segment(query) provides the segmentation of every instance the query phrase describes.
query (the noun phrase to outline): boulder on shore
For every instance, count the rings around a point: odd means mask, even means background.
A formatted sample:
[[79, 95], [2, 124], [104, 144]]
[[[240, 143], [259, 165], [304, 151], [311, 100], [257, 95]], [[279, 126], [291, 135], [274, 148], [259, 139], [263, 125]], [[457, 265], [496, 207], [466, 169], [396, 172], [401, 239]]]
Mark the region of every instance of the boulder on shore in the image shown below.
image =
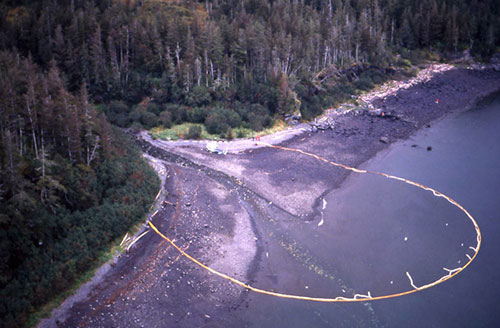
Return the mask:
[[380, 142], [387, 144], [390, 142], [389, 138], [387, 136], [383, 136], [379, 138]]

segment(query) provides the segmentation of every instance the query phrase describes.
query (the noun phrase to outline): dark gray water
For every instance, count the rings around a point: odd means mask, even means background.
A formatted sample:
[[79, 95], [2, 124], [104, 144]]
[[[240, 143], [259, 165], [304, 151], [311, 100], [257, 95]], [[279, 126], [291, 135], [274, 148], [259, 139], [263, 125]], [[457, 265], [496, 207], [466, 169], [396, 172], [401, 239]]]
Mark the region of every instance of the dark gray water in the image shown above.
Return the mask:
[[[490, 104], [441, 121], [429, 128], [422, 130], [409, 140], [395, 144], [364, 165], [363, 168], [387, 173], [413, 180], [436, 189], [459, 202], [475, 217], [482, 231], [483, 244], [476, 260], [459, 275], [435, 287], [402, 297], [366, 303], [343, 303], [327, 304], [281, 299], [251, 293], [249, 306], [243, 315], [248, 327], [500, 327], [500, 205], [500, 98]], [[325, 196], [326, 207], [323, 211], [323, 224], [318, 227], [318, 221], [293, 228], [279, 236], [274, 236], [275, 244], [268, 245], [268, 279], [259, 277], [256, 286], [281, 292], [318, 297], [352, 296], [356, 294], [386, 295], [413, 289], [406, 274], [410, 273], [417, 286], [427, 285], [448, 273], [442, 268], [453, 269], [462, 267], [474, 252], [468, 246], [476, 246], [476, 235], [473, 225], [461, 211], [442, 198], [435, 197], [430, 193], [403, 183], [373, 175], [353, 174], [340, 189]]]

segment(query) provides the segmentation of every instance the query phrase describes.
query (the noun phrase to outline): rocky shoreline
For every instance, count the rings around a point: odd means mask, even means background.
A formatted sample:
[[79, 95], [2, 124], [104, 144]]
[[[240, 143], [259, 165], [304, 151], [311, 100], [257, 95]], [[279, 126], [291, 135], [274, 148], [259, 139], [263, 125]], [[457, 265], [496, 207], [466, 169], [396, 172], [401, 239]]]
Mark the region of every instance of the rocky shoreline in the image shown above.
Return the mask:
[[[204, 142], [165, 142], [154, 140], [143, 134], [138, 142], [146, 153], [162, 162], [168, 175], [163, 185], [168, 193], [152, 221], [181, 247], [201, 261], [243, 281], [258, 283], [263, 271], [269, 277], [268, 287], [280, 289], [267, 260], [271, 235], [286, 226], [286, 222], [301, 220], [319, 221], [318, 209], [324, 195], [341, 185], [348, 175], [346, 171], [291, 152], [263, 147], [252, 140], [242, 140], [225, 144], [228, 155], [222, 155], [206, 152]], [[116, 266], [108, 270], [90, 292], [51, 320], [42, 322], [41, 327], [71, 326], [76, 327], [200, 327], [241, 326], [245, 324], [235, 311], [244, 310], [247, 300], [247, 292], [242, 288], [208, 273], [182, 256], [158, 236], [150, 231], [131, 251], [116, 262]], [[263, 137], [261, 141], [299, 149], [319, 155], [329, 160], [357, 167], [393, 142], [407, 138], [418, 130], [445, 116], [468, 110], [486, 96], [500, 90], [500, 72], [488, 69], [478, 70], [440, 66], [441, 70], [435, 71], [430, 78], [407, 84], [405, 88], [363, 96], [360, 100], [366, 105], [364, 109], [340, 112], [328, 111], [323, 118], [315, 122], [329, 122], [324, 126], [304, 124], [280, 134]]]

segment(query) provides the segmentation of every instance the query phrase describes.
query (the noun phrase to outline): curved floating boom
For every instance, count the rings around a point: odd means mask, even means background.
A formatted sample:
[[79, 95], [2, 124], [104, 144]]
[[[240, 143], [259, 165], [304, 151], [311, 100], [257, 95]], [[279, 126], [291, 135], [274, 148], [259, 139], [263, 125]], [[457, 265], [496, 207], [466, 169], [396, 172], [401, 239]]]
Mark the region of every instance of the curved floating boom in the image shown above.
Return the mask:
[[204, 264], [188, 254], [171, 240], [159, 231], [152, 222], [148, 222], [151, 228], [185, 257], [204, 269], [222, 278], [230, 281], [253, 292], [282, 298], [329, 303], [340, 302], [361, 302], [372, 301], [391, 298], [407, 295], [435, 286], [457, 275], [470, 265], [477, 255], [481, 245], [481, 233], [478, 225], [473, 216], [461, 205], [453, 199], [434, 189], [413, 181], [403, 178], [384, 173], [359, 169], [342, 164], [330, 161], [317, 155], [300, 150], [281, 146], [273, 145], [258, 141], [261, 145], [286, 151], [291, 151], [315, 158], [328, 164], [358, 173], [367, 174], [373, 174], [400, 181], [417, 187], [424, 190], [432, 192], [434, 196], [443, 198], [466, 214], [475, 227], [477, 244], [476, 247], [470, 246], [468, 248], [474, 251], [474, 255], [465, 254], [469, 260], [463, 267], [452, 269], [443, 268], [447, 274], [432, 282], [420, 287], [416, 286], [409, 272], [405, 272], [413, 289], [403, 292], [392, 294], [378, 296], [374, 296], [368, 291], [367, 295], [359, 294], [355, 294], [352, 298], [340, 296], [333, 298], [328, 298], [312, 297], [282, 293], [274, 292], [254, 287], [243, 282], [237, 279], [220, 272]]

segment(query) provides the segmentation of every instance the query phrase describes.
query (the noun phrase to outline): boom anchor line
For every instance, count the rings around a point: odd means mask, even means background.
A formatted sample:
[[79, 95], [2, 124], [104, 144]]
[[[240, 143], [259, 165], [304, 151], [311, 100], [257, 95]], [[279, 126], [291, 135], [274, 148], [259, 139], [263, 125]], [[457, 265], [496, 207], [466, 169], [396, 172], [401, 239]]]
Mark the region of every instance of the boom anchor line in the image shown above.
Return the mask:
[[334, 166], [343, 168], [350, 171], [362, 174], [372, 174], [381, 176], [390, 179], [394, 179], [433, 193], [434, 196], [443, 198], [463, 212], [473, 224], [476, 232], [476, 239], [477, 243], [475, 247], [469, 245], [469, 249], [474, 251], [474, 255], [465, 254], [469, 260], [464, 266], [450, 270], [446, 268], [442, 268], [447, 274], [432, 282], [419, 287], [415, 285], [410, 273], [406, 271], [406, 275], [409, 280], [409, 284], [412, 288], [407, 291], [391, 294], [374, 296], [368, 291], [366, 295], [357, 293], [352, 297], [339, 296], [330, 298], [320, 297], [313, 297], [283, 293], [275, 292], [254, 287], [242, 281], [216, 270], [201, 262], [187, 253], [174, 242], [158, 230], [154, 224], [150, 221], [148, 223], [152, 230], [164, 239], [182, 255], [197, 265], [211, 273], [253, 292], [266, 295], [282, 298], [298, 300], [329, 303], [344, 302], [362, 302], [386, 299], [404, 296], [433, 287], [450, 279], [457, 275], [468, 267], [476, 257], [479, 251], [481, 244], [481, 232], [477, 223], [473, 216], [460, 204], [448, 196], [434, 189], [413, 181], [403, 178], [384, 173], [373, 171], [359, 169], [325, 159], [317, 155], [302, 150], [269, 144], [259, 141], [258, 144], [267, 147], [287, 151], [296, 152], [303, 155], [311, 157]]

